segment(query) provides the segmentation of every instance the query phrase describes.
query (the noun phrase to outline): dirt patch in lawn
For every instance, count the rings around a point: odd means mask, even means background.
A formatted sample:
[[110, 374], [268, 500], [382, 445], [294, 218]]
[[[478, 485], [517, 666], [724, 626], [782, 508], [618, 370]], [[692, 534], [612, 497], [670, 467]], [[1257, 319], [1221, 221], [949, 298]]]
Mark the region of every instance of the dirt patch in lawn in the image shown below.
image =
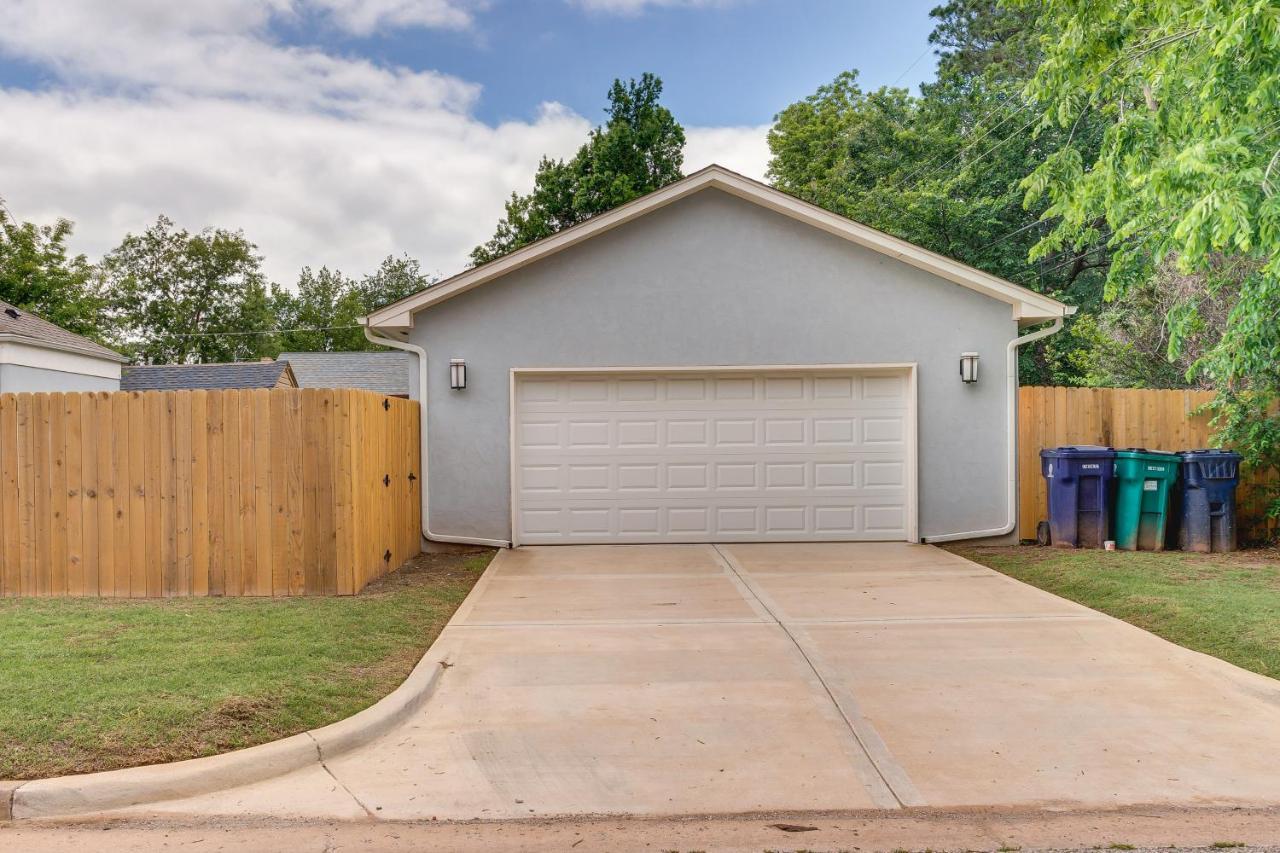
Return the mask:
[[420, 555], [353, 596], [332, 598], [115, 600], [99, 599], [21, 599], [0, 601], [0, 779], [31, 779], [200, 757], [266, 742], [337, 721], [366, 708], [395, 688], [408, 674], [476, 582], [495, 552], [490, 548]]

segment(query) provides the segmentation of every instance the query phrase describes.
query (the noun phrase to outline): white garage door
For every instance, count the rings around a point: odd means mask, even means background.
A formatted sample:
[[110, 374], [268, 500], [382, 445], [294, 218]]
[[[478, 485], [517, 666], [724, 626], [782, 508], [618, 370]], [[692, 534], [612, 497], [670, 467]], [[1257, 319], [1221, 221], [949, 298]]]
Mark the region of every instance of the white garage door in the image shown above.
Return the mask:
[[514, 538], [518, 544], [843, 540], [903, 540], [912, 532], [914, 508], [914, 439], [912, 393], [909, 369], [822, 370], [764, 372], [565, 374], [517, 373], [514, 391]]

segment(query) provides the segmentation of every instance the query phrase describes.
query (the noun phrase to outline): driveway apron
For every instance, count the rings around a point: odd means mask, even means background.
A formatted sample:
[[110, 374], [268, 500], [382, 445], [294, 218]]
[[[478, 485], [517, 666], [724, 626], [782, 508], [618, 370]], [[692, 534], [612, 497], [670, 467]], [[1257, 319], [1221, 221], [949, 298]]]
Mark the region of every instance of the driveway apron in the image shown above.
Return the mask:
[[305, 771], [216, 794], [135, 808], [141, 812], [437, 819], [508, 818], [571, 814], [693, 814], [944, 806], [1109, 806], [1140, 803], [1280, 803], [1280, 684], [1185, 649], [933, 547], [900, 543], [800, 544], [533, 547], [501, 552], [427, 655], [447, 667], [433, 698], [405, 724], [369, 744]]

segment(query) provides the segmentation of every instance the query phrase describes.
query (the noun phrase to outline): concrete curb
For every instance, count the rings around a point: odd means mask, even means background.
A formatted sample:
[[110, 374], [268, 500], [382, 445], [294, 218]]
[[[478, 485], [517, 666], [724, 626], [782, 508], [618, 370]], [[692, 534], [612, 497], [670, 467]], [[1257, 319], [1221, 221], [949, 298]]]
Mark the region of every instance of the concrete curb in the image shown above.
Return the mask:
[[430, 648], [405, 680], [395, 690], [370, 707], [350, 717], [327, 726], [276, 741], [224, 754], [164, 764], [14, 783], [0, 782], [0, 820], [19, 820], [81, 815], [203, 794], [265, 780], [325, 761], [365, 744], [398, 725], [424, 704], [438, 686], [446, 661], [432, 656]]
[[12, 819], [12, 804], [14, 793], [22, 783], [16, 782], [0, 782], [0, 821], [7, 821]]

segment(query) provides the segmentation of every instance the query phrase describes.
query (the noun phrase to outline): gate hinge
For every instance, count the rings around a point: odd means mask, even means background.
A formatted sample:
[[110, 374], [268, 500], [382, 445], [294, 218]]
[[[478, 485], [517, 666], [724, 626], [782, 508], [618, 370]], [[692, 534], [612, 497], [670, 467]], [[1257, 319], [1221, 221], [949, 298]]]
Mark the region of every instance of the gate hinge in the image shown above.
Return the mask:
[[389, 487], [391, 480], [389, 474], [385, 474], [383, 480], [384, 486]]
[[384, 398], [383, 402], [383, 406], [384, 410], [385, 411], [389, 410], [390, 406], [389, 400], [385, 398]]

